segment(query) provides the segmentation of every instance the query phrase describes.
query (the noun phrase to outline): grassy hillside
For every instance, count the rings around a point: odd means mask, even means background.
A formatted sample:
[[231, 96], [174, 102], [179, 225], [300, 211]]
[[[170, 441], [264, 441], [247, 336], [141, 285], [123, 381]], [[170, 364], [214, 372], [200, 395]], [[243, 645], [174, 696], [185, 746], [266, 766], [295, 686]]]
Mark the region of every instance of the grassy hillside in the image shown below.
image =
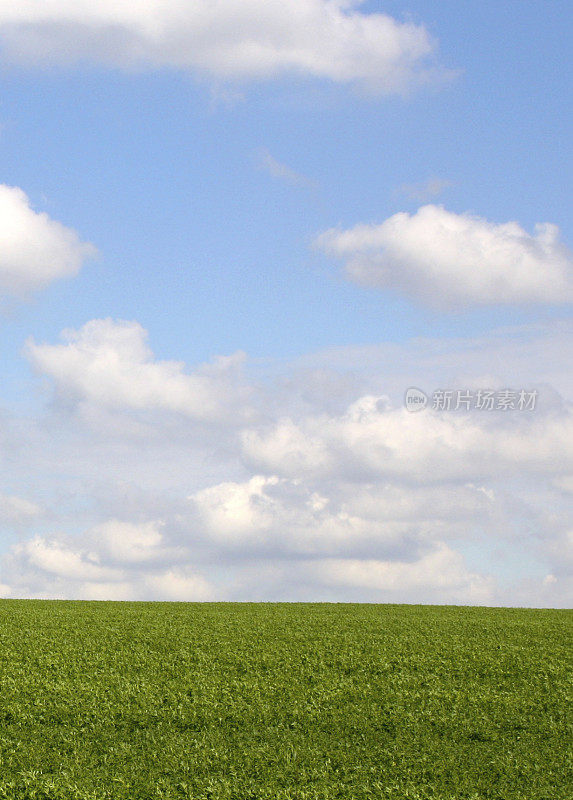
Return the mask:
[[378, 798], [400, 800], [571, 800], [572, 775], [568, 764], [567, 694], [571, 690], [569, 662], [573, 616], [566, 611], [374, 605], [105, 603], [29, 601], [0, 601], [0, 798], [56, 800], [150, 800], [154, 798], [212, 800], [318, 800]]

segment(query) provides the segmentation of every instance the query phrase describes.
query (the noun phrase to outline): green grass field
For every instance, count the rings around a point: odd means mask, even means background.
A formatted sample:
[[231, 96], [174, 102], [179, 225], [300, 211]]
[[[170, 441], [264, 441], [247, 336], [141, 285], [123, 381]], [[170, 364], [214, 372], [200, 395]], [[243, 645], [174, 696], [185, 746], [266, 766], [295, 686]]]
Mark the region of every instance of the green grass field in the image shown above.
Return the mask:
[[571, 800], [573, 783], [570, 762], [570, 655], [572, 614], [568, 611], [336, 604], [205, 604], [18, 601], [0, 601], [0, 798], [56, 800], [183, 798], [223, 800], [315, 800], [379, 798], [398, 800]]

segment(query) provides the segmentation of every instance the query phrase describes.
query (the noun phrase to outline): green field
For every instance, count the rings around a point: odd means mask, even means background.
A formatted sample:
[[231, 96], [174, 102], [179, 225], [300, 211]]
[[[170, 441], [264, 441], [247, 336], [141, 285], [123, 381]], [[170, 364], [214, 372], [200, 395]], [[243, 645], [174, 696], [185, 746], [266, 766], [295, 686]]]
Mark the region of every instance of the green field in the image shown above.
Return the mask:
[[183, 798], [223, 800], [315, 800], [379, 798], [398, 800], [571, 800], [573, 783], [570, 759], [570, 664], [572, 617], [569, 611], [340, 604], [225, 604], [115, 603], [0, 600], [0, 798], [57, 800]]

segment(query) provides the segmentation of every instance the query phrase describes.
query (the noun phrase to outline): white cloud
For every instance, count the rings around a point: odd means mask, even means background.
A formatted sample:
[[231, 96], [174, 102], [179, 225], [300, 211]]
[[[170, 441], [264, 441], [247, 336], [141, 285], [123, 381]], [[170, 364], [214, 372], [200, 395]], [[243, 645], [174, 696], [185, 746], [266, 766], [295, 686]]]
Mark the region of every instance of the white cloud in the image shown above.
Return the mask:
[[124, 67], [177, 67], [216, 79], [262, 79], [288, 74], [316, 77], [342, 83], [355, 83], [377, 92], [402, 92], [414, 86], [436, 78], [441, 73], [426, 64], [437, 48], [424, 27], [408, 22], [399, 22], [384, 14], [367, 14], [359, 12], [360, 0], [221, 0], [215, 3], [210, 0], [124, 0], [120, 3], [110, 1], [66, 0], [0, 0], [0, 31], [5, 57], [20, 61], [43, 62], [67, 62], [87, 59]]
[[291, 477], [308, 474], [325, 473], [335, 468], [335, 460], [324, 438], [313, 433], [312, 425], [298, 426], [291, 418], [281, 419], [268, 433], [256, 429], [246, 430], [242, 433], [243, 449], [248, 465], [256, 469], [262, 468], [271, 473], [276, 472]]
[[123, 564], [130, 563], [143, 563], [166, 557], [162, 546], [163, 541], [160, 522], [154, 521], [138, 524], [116, 520], [110, 520], [95, 528], [91, 533], [90, 540], [106, 555], [113, 561]]
[[195, 602], [213, 600], [214, 596], [213, 588], [208, 581], [200, 575], [195, 574], [191, 571], [179, 569], [171, 569], [156, 575], [149, 576], [145, 580], [145, 586], [151, 591], [152, 597], [162, 600]]
[[409, 184], [403, 184], [400, 188], [400, 192], [412, 199], [421, 202], [425, 202], [440, 195], [448, 188], [452, 186], [452, 181], [435, 177], [422, 182]]
[[558, 228], [550, 223], [536, 225], [535, 234], [531, 236], [515, 222], [496, 224], [469, 214], [454, 214], [434, 204], [421, 207], [414, 215], [399, 212], [379, 225], [358, 225], [348, 230], [330, 229], [316, 239], [317, 246], [333, 256], [344, 259], [346, 275], [355, 282], [372, 287], [397, 290], [436, 307], [449, 308], [470, 305], [505, 303], [569, 303], [573, 301], [573, 254], [559, 241]]
[[45, 213], [37, 213], [30, 206], [29, 199], [20, 188], [0, 185], [0, 295], [21, 298], [46, 287], [56, 280], [76, 275], [85, 259], [95, 254], [95, 249], [91, 244], [83, 243], [74, 231], [53, 220]]
[[86, 581], [103, 580], [107, 581], [121, 578], [121, 573], [114, 569], [100, 566], [98, 556], [91, 553], [83, 554], [67, 547], [57, 540], [47, 540], [39, 536], [30, 541], [15, 545], [14, 550], [15, 556], [41, 571], [48, 574], [73, 581]]
[[319, 563], [316, 567], [315, 579], [329, 587], [357, 589], [380, 602], [387, 602], [388, 598], [395, 600], [397, 596], [404, 603], [415, 598], [417, 602], [437, 602], [483, 604], [492, 604], [495, 597], [495, 584], [492, 579], [469, 571], [460, 555], [441, 542], [432, 552], [413, 562], [345, 559], [329, 559]]
[[495, 491], [472, 484], [436, 486], [428, 487], [385, 483], [383, 484], [369, 484], [358, 488], [353, 485], [346, 500], [347, 507], [353, 514], [377, 521], [381, 520], [420, 524], [426, 526], [440, 524], [440, 535], [444, 536], [444, 525], [449, 524], [457, 535], [468, 529], [468, 522], [488, 519], [489, 513], [495, 502]]
[[171, 412], [206, 421], [217, 420], [229, 415], [238, 399], [245, 400], [245, 391], [236, 379], [244, 358], [240, 352], [230, 357], [221, 357], [191, 373], [186, 373], [181, 362], [153, 360], [153, 355], [146, 342], [146, 332], [138, 323], [105, 319], [88, 321], [79, 331], [67, 330], [62, 333], [65, 344], [59, 345], [37, 344], [30, 340], [27, 345], [27, 353], [35, 368], [53, 381], [60, 400], [84, 407], [122, 410]]
[[311, 188], [316, 185], [314, 181], [290, 168], [290, 167], [274, 158], [268, 150], [262, 149], [259, 154], [259, 167], [264, 170], [273, 178], [294, 186]]
[[108, 601], [132, 601], [142, 599], [134, 592], [134, 588], [131, 584], [124, 582], [99, 582], [87, 581], [79, 583], [69, 584], [62, 582], [42, 582], [40, 576], [33, 576], [36, 583], [36, 594], [30, 594], [29, 590], [20, 591], [18, 596], [23, 598], [34, 597], [41, 599], [62, 599]]
[[418, 386], [430, 394], [437, 389], [487, 388], [500, 389], [509, 387], [529, 389], [540, 387], [540, 402], [547, 405], [551, 397], [558, 404], [559, 395], [573, 402], [573, 375], [567, 358], [568, 344], [573, 337], [573, 320], [564, 319], [524, 325], [501, 327], [477, 336], [446, 338], [419, 337], [402, 343], [386, 342], [369, 345], [335, 347], [299, 357], [291, 366], [292, 373], [289, 382], [294, 391], [304, 382], [304, 395], [313, 399], [307, 407], [309, 411], [342, 410], [360, 394], [388, 394], [395, 405], [403, 402], [406, 387]]
[[187, 501], [187, 516], [179, 514], [165, 522], [156, 520], [134, 523], [111, 519], [77, 536], [36, 537], [12, 546], [3, 562], [9, 580], [3, 588], [5, 595], [94, 599], [146, 599], [179, 600], [231, 599], [238, 597], [254, 558], [265, 572], [273, 563], [280, 578], [278, 590], [286, 600], [296, 595], [299, 580], [311, 594], [318, 590], [378, 592], [387, 597], [428, 597], [438, 602], [450, 592], [455, 601], [477, 602], [484, 598], [475, 589], [492, 583], [468, 572], [461, 557], [441, 540], [468, 535], [468, 527], [488, 520], [490, 501], [475, 487], [413, 491], [393, 486], [347, 487], [340, 485], [331, 487], [330, 496], [302, 482], [255, 475], [247, 481], [218, 484], [195, 493]]
[[239, 599], [310, 602], [316, 601], [339, 602], [468, 604], [475, 605], [496, 605], [499, 596], [497, 583], [493, 577], [470, 569], [461, 554], [438, 541], [434, 547], [421, 557], [410, 560], [369, 558], [312, 558], [278, 562], [271, 560], [249, 564], [242, 569], [236, 589]]
[[210, 544], [233, 552], [235, 558], [250, 558], [256, 554], [274, 558], [316, 555], [343, 555], [350, 557], [359, 553], [397, 558], [407, 553], [412, 559], [433, 545], [434, 540], [446, 537], [463, 538], [478, 525], [488, 522], [493, 502], [481, 490], [471, 486], [423, 489], [377, 484], [358, 487], [339, 482], [334, 485], [320, 487], [309, 481], [257, 475], [244, 482], [225, 482], [197, 492], [189, 498], [193, 511], [194, 531], [205, 536]]
[[42, 510], [38, 505], [18, 496], [12, 496], [0, 495], [0, 524], [13, 525], [20, 525], [29, 523], [41, 516]]
[[[69, 599], [120, 600], [159, 599], [164, 600], [204, 600], [213, 598], [212, 588], [207, 580], [188, 564], [173, 566], [178, 561], [177, 556], [160, 549], [162, 523], [154, 521], [137, 524], [110, 520], [78, 537], [54, 537], [50, 539], [38, 536], [28, 541], [13, 545], [5, 558], [12, 583], [0, 585], [0, 595], [15, 597], [36, 597]], [[170, 565], [149, 563], [167, 555], [170, 559]]]
[[[566, 354], [571, 327], [562, 323], [501, 330], [478, 339], [415, 342], [323, 352], [289, 365], [272, 365], [273, 377], [258, 375], [258, 385], [231, 362], [189, 371], [185, 365], [156, 359], [146, 345], [144, 330], [136, 324], [107, 321], [94, 321], [56, 347], [44, 345], [36, 365], [56, 386], [56, 407], [37, 419], [0, 416], [0, 455], [14, 494], [5, 494], [4, 512], [32, 528], [5, 555], [0, 573], [1, 591], [8, 596], [138, 599], [302, 599], [562, 605], [567, 599], [571, 520], [568, 476], [573, 475], [573, 423], [567, 400], [573, 390]], [[403, 407], [403, 390], [410, 384], [424, 388], [478, 386], [486, 373], [496, 387], [539, 388], [539, 403], [534, 412], [407, 412]], [[208, 377], [207, 387], [214, 400], [209, 415], [198, 416], [189, 399], [194, 376]], [[51, 513], [32, 514], [39, 500]]]
[[209, 535], [218, 540], [222, 540], [230, 543], [237, 542], [243, 545], [254, 539], [264, 539], [275, 522], [276, 513], [272, 499], [266, 495], [265, 489], [276, 485], [280, 480], [275, 477], [255, 476], [245, 483], [227, 482], [201, 490], [189, 498], [197, 509], [199, 517]]
[[473, 480], [498, 474], [501, 469], [505, 474], [542, 473], [556, 476], [573, 465], [573, 414], [566, 408], [561, 414], [539, 415], [533, 418], [521, 411], [519, 417], [500, 422], [499, 415], [476, 412], [466, 415], [428, 409], [414, 415], [403, 408], [389, 408], [385, 397], [365, 396], [354, 402], [341, 416], [309, 416], [296, 423], [289, 419], [281, 420], [268, 430], [245, 430], [242, 435], [244, 454], [248, 466], [263, 472], [289, 477], [315, 477], [342, 476], [350, 480], [388, 479], [413, 480], [421, 484], [460, 479]]

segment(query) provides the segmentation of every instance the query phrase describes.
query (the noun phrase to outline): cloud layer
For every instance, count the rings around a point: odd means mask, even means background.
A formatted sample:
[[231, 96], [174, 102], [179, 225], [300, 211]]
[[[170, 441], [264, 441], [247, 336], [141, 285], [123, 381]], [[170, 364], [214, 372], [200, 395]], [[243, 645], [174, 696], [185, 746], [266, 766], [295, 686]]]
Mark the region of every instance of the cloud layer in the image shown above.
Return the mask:
[[[415, 343], [323, 353], [283, 369], [278, 377], [252, 380], [248, 362], [237, 365], [234, 358], [195, 368], [156, 359], [146, 340], [146, 332], [136, 323], [94, 319], [80, 330], [65, 332], [65, 344], [29, 344], [28, 357], [55, 390], [44, 415], [37, 420], [0, 417], [0, 460], [14, 490], [0, 498], [0, 522], [14, 539], [0, 566], [0, 591], [6, 596], [203, 600], [335, 600], [546, 605], [566, 605], [571, 602], [571, 493], [573, 469], [573, 421], [570, 377], [564, 355], [571, 328], [564, 324], [505, 330], [479, 340]], [[534, 411], [425, 411], [413, 414], [403, 408], [403, 392], [415, 375], [417, 385], [451, 386], [538, 387], [540, 400]]]
[[[54, 597], [66, 599], [122, 600], [156, 599], [178, 601], [199, 601], [212, 599], [213, 593], [207, 580], [186, 567], [165, 567], [154, 570], [142, 570], [132, 563], [135, 552], [137, 562], [142, 556], [153, 561], [155, 541], [149, 535], [154, 526], [147, 524], [140, 527], [110, 520], [103, 530], [89, 531], [85, 541], [72, 543], [61, 538], [48, 539], [40, 537], [14, 545], [7, 559], [8, 568], [12, 570], [15, 579], [8, 593], [12, 596], [31, 597]], [[111, 543], [114, 559], [112, 567], [105, 560], [106, 548]], [[97, 549], [87, 549], [85, 542], [99, 534]], [[126, 536], [126, 540], [117, 542], [115, 535]], [[106, 535], [112, 530], [110, 542]]]
[[322, 78], [341, 83], [356, 83], [378, 92], [400, 92], [435, 77], [436, 71], [427, 67], [427, 61], [436, 48], [424, 28], [408, 22], [402, 23], [384, 14], [363, 14], [358, 9], [362, 0], [233, 0], [195, 0], [109, 1], [22, 0], [18, 3], [0, 0], [0, 33], [5, 57], [20, 61], [45, 62], [92, 60], [123, 67], [177, 67], [216, 79], [261, 79], [290, 74]]
[[435, 307], [448, 309], [462, 306], [519, 303], [569, 303], [573, 301], [573, 254], [560, 242], [558, 227], [548, 223], [536, 225], [534, 236], [529, 234], [515, 222], [497, 224], [469, 214], [453, 214], [440, 206], [429, 205], [421, 207], [415, 214], [397, 213], [379, 225], [359, 225], [347, 230], [331, 229], [320, 235], [316, 241], [317, 246], [329, 254], [344, 260], [348, 279], [367, 286], [396, 290]]
[[30, 206], [28, 197], [20, 188], [0, 185], [0, 296], [25, 297], [32, 293], [45, 288], [56, 280], [76, 275], [86, 258], [95, 255], [96, 251], [92, 245], [81, 241], [75, 231], [50, 218], [46, 213], [37, 213]]

